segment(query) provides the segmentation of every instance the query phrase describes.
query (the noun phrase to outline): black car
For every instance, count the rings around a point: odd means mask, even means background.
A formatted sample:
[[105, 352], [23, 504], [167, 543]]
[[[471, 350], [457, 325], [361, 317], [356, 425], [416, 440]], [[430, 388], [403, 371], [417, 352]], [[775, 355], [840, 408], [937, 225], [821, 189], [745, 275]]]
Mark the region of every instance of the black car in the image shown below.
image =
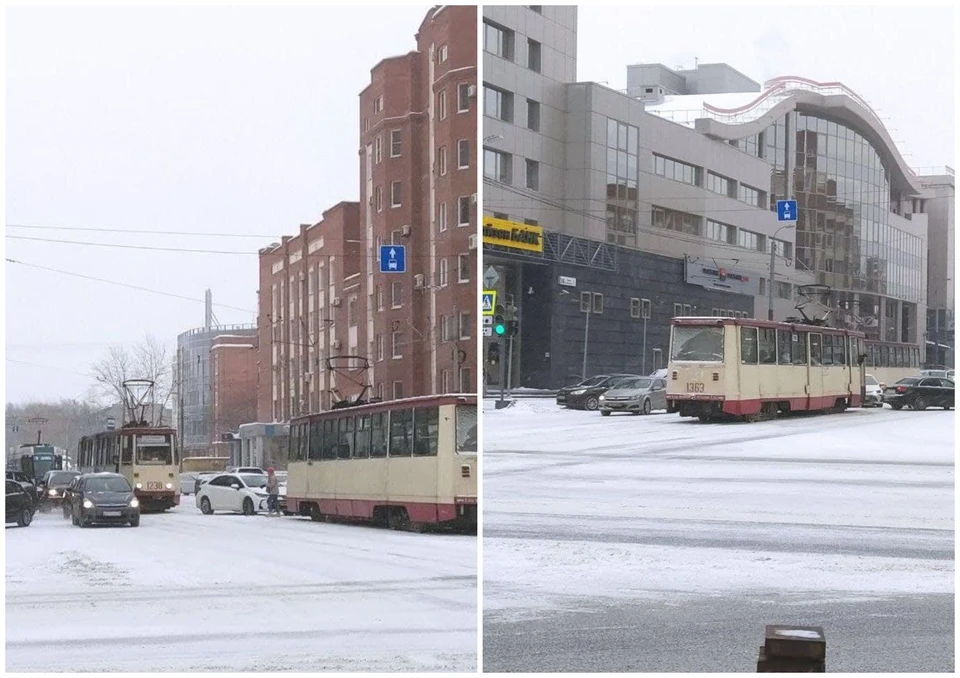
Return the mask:
[[894, 385], [886, 388], [883, 397], [884, 402], [889, 405], [895, 410], [899, 410], [906, 406], [916, 410], [924, 410], [929, 407], [940, 407], [946, 410], [954, 407], [954, 382], [946, 378], [920, 376], [901, 379]]
[[61, 506], [63, 502], [66, 489], [74, 478], [80, 476], [79, 472], [73, 471], [51, 470], [46, 473], [41, 481], [42, 488], [39, 500], [39, 511], [46, 513]]
[[136, 528], [140, 522], [140, 508], [133, 489], [123, 475], [115, 473], [95, 473], [81, 476], [69, 492], [71, 516], [74, 526], [87, 527], [96, 523], [119, 524], [127, 523]]
[[38, 501], [38, 491], [33, 481], [23, 471], [8, 470], [6, 473], [6, 480], [11, 480], [19, 483], [31, 498], [35, 508]]
[[34, 514], [35, 506], [31, 497], [20, 482], [14, 480], [6, 479], [6, 518], [5, 523], [16, 523], [21, 527], [26, 527], [30, 525]]
[[620, 374], [612, 375], [598, 375], [587, 379], [575, 385], [562, 388], [558, 390], [556, 397], [557, 404], [571, 408], [578, 409], [597, 410], [599, 406], [599, 396], [625, 379], [634, 378], [640, 375]]

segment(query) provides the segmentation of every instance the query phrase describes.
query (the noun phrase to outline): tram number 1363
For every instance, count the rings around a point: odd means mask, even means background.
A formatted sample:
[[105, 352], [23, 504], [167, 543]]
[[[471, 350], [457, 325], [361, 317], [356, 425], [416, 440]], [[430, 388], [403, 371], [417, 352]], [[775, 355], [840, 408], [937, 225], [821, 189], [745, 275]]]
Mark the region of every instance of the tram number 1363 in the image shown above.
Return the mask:
[[690, 393], [703, 393], [705, 389], [704, 383], [698, 382], [688, 382], [686, 385], [686, 391]]

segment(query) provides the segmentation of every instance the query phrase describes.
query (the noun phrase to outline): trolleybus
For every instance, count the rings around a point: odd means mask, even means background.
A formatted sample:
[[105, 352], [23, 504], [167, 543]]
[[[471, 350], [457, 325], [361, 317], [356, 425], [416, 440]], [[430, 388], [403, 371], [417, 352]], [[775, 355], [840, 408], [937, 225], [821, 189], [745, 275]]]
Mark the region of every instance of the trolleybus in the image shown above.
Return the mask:
[[178, 505], [180, 497], [179, 469], [177, 463], [177, 433], [173, 428], [135, 425], [129, 424], [118, 430], [111, 430], [84, 437], [80, 440], [78, 454], [78, 469], [81, 473], [116, 472], [125, 476], [133, 488], [143, 512], [154, 510], [162, 511]]
[[722, 317], [679, 317], [673, 319], [667, 380], [668, 411], [688, 417], [698, 417], [703, 421], [735, 418], [750, 421], [771, 418], [778, 414], [801, 411], [842, 411], [847, 407], [860, 407], [865, 393], [864, 335], [859, 332], [812, 325]]
[[427, 525], [444, 525], [475, 533], [477, 522], [477, 395], [451, 394], [402, 399], [338, 409], [291, 419], [287, 487], [287, 511], [319, 520], [330, 517], [376, 522], [393, 528], [416, 531]]
[[49, 444], [38, 443], [34, 444], [21, 444], [19, 450], [21, 471], [27, 475], [36, 486], [49, 470], [63, 470], [63, 454], [57, 454], [57, 448]]

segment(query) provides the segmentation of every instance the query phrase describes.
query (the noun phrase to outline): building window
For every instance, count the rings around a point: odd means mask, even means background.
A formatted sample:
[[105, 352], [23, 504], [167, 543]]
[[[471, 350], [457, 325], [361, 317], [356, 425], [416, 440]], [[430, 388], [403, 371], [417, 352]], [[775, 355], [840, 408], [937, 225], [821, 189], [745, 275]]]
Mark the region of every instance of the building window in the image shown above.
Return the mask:
[[738, 200], [749, 205], [762, 208], [766, 206], [762, 202], [763, 192], [741, 183], [738, 188]]
[[512, 155], [488, 148], [484, 148], [484, 166], [483, 168], [484, 176], [504, 184], [511, 184]]
[[539, 164], [537, 161], [526, 159], [526, 188], [534, 190], [539, 190]]
[[381, 212], [383, 208], [382, 191], [381, 186], [376, 186], [374, 190], [375, 206], [377, 212]]
[[791, 284], [786, 282], [777, 282], [777, 286], [776, 290], [778, 298], [784, 299], [788, 299], [788, 300], [792, 298], [792, 293]]
[[382, 139], [381, 135], [377, 135], [374, 140], [374, 158], [375, 164], [381, 163], [382, 159]]
[[466, 169], [470, 167], [470, 142], [466, 139], [462, 139], [458, 141], [458, 169]]
[[630, 298], [630, 314], [632, 318], [640, 318], [640, 298]]
[[379, 333], [375, 338], [375, 355], [377, 361], [381, 361], [384, 359], [383, 340], [383, 336]]
[[393, 399], [398, 400], [403, 398], [403, 381], [393, 381]]
[[391, 184], [391, 207], [395, 208], [401, 206], [402, 193], [401, 182], [399, 181], [393, 181]]
[[358, 321], [358, 298], [355, 296], [351, 296], [347, 302], [347, 307], [348, 325], [352, 327], [357, 325]]
[[448, 45], [442, 45], [438, 51], [438, 63], [442, 64], [446, 62], [448, 58]]
[[394, 331], [392, 334], [392, 358], [402, 358], [402, 347], [403, 341], [402, 332]]
[[462, 340], [466, 340], [471, 338], [471, 314], [467, 312], [461, 312], [459, 316], [459, 338]]
[[692, 314], [692, 308], [690, 304], [683, 304], [682, 307], [682, 312], [684, 316], [691, 316]]
[[652, 206], [652, 218], [651, 222], [654, 227], [667, 229], [698, 236], [702, 235], [702, 217], [687, 213], [656, 206]]
[[743, 229], [739, 229], [737, 233], [737, 245], [746, 249], [756, 250], [761, 249], [760, 244], [760, 238], [759, 234]]
[[735, 244], [735, 238], [736, 228], [732, 226], [708, 219], [706, 222], [706, 237], [712, 240], [729, 244]]
[[439, 260], [439, 283], [441, 287], [445, 287], [449, 284], [449, 280], [448, 261], [445, 257]]
[[470, 258], [470, 254], [458, 254], [458, 282], [462, 283], [470, 281], [470, 267], [469, 269]]
[[484, 27], [483, 50], [507, 60], [513, 61], [513, 51], [514, 33], [506, 28], [490, 23], [485, 20]]
[[712, 172], [707, 172], [707, 189], [715, 193], [729, 197], [735, 197], [733, 190], [734, 183], [727, 178]]
[[591, 308], [591, 304], [592, 296], [589, 291], [582, 291], [580, 297], [580, 312], [585, 313], [589, 313]]
[[490, 117], [511, 123], [513, 122], [513, 94], [504, 90], [485, 84], [484, 87], [484, 115]]
[[467, 112], [469, 111], [469, 104], [470, 90], [469, 92], [470, 85], [467, 83], [462, 83], [458, 85], [458, 113]]
[[447, 116], [446, 99], [446, 91], [445, 89], [438, 92], [438, 111], [440, 120], [445, 120]]
[[364, 117], [362, 127], [364, 133], [367, 133], [369, 130], [369, 119]]
[[401, 130], [393, 130], [390, 132], [391, 154], [391, 158], [400, 157], [401, 155], [401, 151], [402, 147], [401, 142]]
[[540, 131], [540, 103], [531, 99], [526, 99], [527, 107], [527, 128], [534, 131]]
[[384, 301], [382, 285], [376, 285], [376, 303], [377, 309], [382, 311], [384, 307]]
[[603, 314], [603, 293], [593, 293], [592, 298], [592, 314]]
[[458, 198], [458, 226], [462, 227], [470, 225], [470, 214], [471, 196], [462, 196]]
[[702, 170], [698, 167], [655, 154], [653, 156], [655, 173], [666, 178], [691, 185], [701, 186], [701, 174]]
[[680, 303], [673, 303], [673, 317], [683, 317], [683, 305]]
[[534, 72], [540, 73], [541, 69], [541, 43], [528, 38], [528, 54], [527, 67]]
[[445, 176], [447, 171], [446, 154], [447, 147], [443, 146], [438, 148], [437, 157], [437, 162], [439, 174], [441, 176]]
[[450, 393], [450, 371], [447, 369], [443, 369], [440, 376], [441, 388], [441, 393]]
[[471, 372], [470, 368], [462, 367], [460, 370], [460, 386], [459, 393], [470, 393], [474, 391], [471, 378]]
[[451, 329], [450, 316], [445, 315], [441, 315], [440, 319], [441, 327], [441, 342], [446, 342], [450, 341], [451, 335]]
[[444, 233], [447, 229], [447, 205], [444, 201], [438, 204], [438, 217], [439, 231]]
[[791, 245], [790, 243], [778, 239], [768, 238], [769, 244], [767, 250], [769, 253], [770, 247], [774, 249], [777, 256], [781, 258], [790, 259]]
[[382, 95], [377, 97], [374, 101], [374, 105], [373, 110], [374, 114], [379, 114], [383, 109], [383, 99]]
[[393, 282], [391, 285], [391, 308], [398, 308], [402, 306], [402, 284], [399, 282]]

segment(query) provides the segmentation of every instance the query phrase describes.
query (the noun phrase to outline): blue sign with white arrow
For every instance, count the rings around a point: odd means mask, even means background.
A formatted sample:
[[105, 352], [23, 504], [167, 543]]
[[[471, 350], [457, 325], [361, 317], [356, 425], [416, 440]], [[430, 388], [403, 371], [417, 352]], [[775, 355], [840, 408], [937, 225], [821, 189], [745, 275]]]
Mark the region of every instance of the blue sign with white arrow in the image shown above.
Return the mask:
[[380, 247], [380, 273], [406, 273], [405, 258], [405, 246], [397, 245], [384, 245]]
[[777, 200], [777, 207], [778, 221], [796, 221], [798, 214], [797, 200]]

